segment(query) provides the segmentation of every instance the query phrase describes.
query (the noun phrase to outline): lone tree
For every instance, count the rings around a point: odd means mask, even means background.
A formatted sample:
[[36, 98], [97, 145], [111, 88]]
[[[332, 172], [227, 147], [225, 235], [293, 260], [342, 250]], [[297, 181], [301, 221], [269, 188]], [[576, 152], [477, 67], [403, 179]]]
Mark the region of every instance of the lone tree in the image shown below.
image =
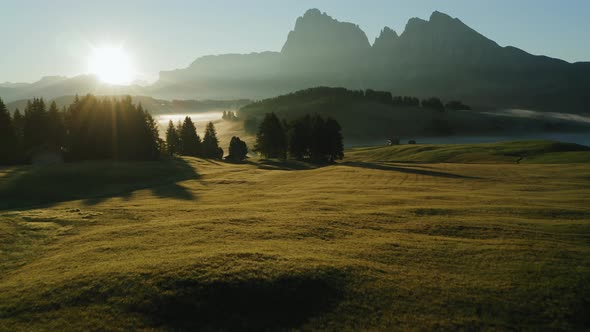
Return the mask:
[[231, 140], [229, 146], [229, 154], [227, 158], [228, 160], [235, 161], [242, 161], [246, 158], [248, 150], [247, 144], [238, 137], [234, 136]]
[[256, 138], [255, 151], [267, 158], [277, 158], [286, 159], [287, 143], [285, 131], [280, 121], [274, 113], [268, 113], [260, 125]]
[[16, 160], [16, 154], [18, 142], [14, 126], [9, 113], [2, 99], [0, 99], [0, 164], [13, 164]]
[[189, 156], [199, 156], [201, 151], [201, 141], [196, 131], [196, 128], [190, 117], [187, 116], [184, 121], [181, 128], [180, 134], [180, 138], [182, 143], [181, 154]]
[[179, 133], [174, 125], [174, 123], [170, 119], [166, 133], [166, 137], [167, 149], [169, 154], [179, 154], [181, 151], [181, 142]]
[[223, 157], [223, 150], [218, 146], [219, 141], [216, 135], [216, 131], [213, 122], [208, 122], [202, 144], [202, 151], [203, 157], [207, 158], [220, 159]]

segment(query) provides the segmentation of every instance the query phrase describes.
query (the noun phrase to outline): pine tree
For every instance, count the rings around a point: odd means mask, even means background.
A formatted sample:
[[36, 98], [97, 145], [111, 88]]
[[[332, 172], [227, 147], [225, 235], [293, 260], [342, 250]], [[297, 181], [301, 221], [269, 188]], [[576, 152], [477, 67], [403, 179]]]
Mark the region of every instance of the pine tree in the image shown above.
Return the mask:
[[180, 154], [190, 156], [199, 156], [201, 151], [201, 141], [196, 131], [196, 128], [190, 117], [187, 116], [184, 121], [180, 132], [180, 136], [182, 144], [182, 150]]
[[4, 102], [0, 98], [0, 164], [6, 165], [7, 164], [13, 164], [16, 160], [16, 154], [18, 146], [16, 133], [9, 113]]
[[16, 136], [19, 143], [19, 147], [22, 142], [22, 138], [24, 122], [24, 118], [22, 114], [18, 108], [16, 108], [14, 113], [13, 116], [13, 124], [15, 131]]
[[311, 119], [310, 134], [311, 138], [310, 147], [310, 156], [312, 160], [317, 161], [324, 161], [326, 158], [329, 152], [327, 141], [328, 140], [325, 129], [325, 120], [318, 115], [314, 115]]
[[181, 143], [179, 133], [173, 123], [170, 119], [169, 124], [166, 133], [166, 140], [168, 151], [168, 153], [173, 154], [177, 154], [181, 152]]
[[159, 159], [161, 146], [160, 145], [160, 141], [158, 128], [158, 124], [147, 110], [143, 112], [145, 116], [145, 122], [147, 129], [147, 134], [146, 139], [144, 144], [148, 147], [146, 157], [150, 160], [155, 160]]
[[300, 160], [305, 158], [309, 156], [310, 151], [311, 139], [311, 119], [309, 115], [295, 120], [290, 124], [288, 132], [288, 149], [290, 157]]
[[325, 123], [325, 129], [327, 141], [328, 155], [328, 160], [332, 162], [343, 159], [344, 155], [343, 137], [341, 133], [341, 127], [339, 123], [335, 120], [331, 118], [328, 118]]
[[25, 119], [23, 127], [23, 142], [24, 148], [27, 152], [31, 149], [47, 145], [49, 128], [46, 108], [43, 99], [35, 99], [31, 102], [29, 101], [25, 110]]
[[212, 122], [208, 122], [202, 144], [202, 150], [204, 158], [212, 158], [221, 159], [224, 155], [219, 156], [219, 150], [220, 148], [218, 144], [219, 142], [217, 137], [215, 128]]
[[277, 158], [286, 159], [287, 143], [285, 131], [280, 121], [274, 113], [267, 113], [259, 128], [256, 138], [255, 150], [267, 158]]
[[53, 101], [50, 106], [49, 111], [47, 115], [47, 144], [54, 147], [58, 148], [62, 147], [64, 143], [65, 133], [65, 128], [63, 120], [63, 114], [59, 112], [55, 101]]
[[16, 108], [13, 117], [13, 126], [15, 131], [16, 139], [16, 151], [15, 155], [17, 163], [23, 161], [23, 156], [24, 158], [23, 151], [24, 151], [23, 146], [23, 137], [24, 117], [21, 112], [18, 108]]

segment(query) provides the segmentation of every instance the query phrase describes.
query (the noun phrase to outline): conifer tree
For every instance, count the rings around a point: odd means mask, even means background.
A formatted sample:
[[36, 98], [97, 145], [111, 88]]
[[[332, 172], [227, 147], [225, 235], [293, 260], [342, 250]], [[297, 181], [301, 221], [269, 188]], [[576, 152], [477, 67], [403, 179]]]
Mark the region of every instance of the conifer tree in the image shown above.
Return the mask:
[[202, 150], [204, 158], [210, 158], [221, 159], [223, 156], [223, 151], [219, 157], [219, 152], [220, 148], [218, 143], [219, 143], [218, 139], [216, 135], [216, 131], [213, 122], [208, 122], [202, 144]]
[[328, 160], [332, 162], [343, 159], [344, 155], [343, 137], [341, 131], [341, 127], [339, 123], [335, 120], [331, 118], [328, 118], [325, 123], [325, 129], [327, 142]]
[[285, 131], [280, 121], [274, 113], [267, 113], [259, 128], [256, 138], [255, 150], [265, 157], [268, 158], [277, 158], [286, 159], [287, 143]]
[[12, 118], [13, 127], [15, 132], [16, 140], [15, 154], [16, 162], [22, 161], [23, 157], [23, 136], [24, 118], [22, 114], [18, 108], [16, 108]]
[[160, 156], [160, 149], [161, 147], [157, 122], [155, 120], [147, 110], [143, 112], [145, 116], [145, 124], [147, 128], [147, 135], [144, 143], [148, 148], [148, 153], [146, 156], [151, 160], [157, 160]]
[[49, 111], [47, 115], [47, 144], [56, 148], [60, 148], [64, 145], [65, 128], [63, 120], [63, 114], [59, 112], [55, 100], [50, 105]]
[[43, 99], [34, 98], [32, 102], [29, 101], [25, 110], [25, 118], [23, 128], [23, 146], [26, 151], [46, 145], [48, 140], [48, 134], [49, 130], [46, 107]]
[[0, 164], [6, 165], [7, 164], [13, 164], [16, 160], [17, 142], [17, 138], [10, 114], [4, 102], [0, 98]]
[[311, 139], [311, 119], [309, 115], [305, 116], [295, 120], [290, 124], [288, 132], [288, 149], [290, 157], [300, 160], [305, 158], [309, 156], [310, 151]]
[[180, 136], [182, 144], [182, 150], [180, 154], [190, 156], [199, 156], [201, 151], [201, 140], [196, 131], [196, 128], [191, 118], [187, 116], [184, 121], [180, 132]]
[[168, 153], [173, 154], [177, 154], [181, 152], [181, 145], [179, 133], [174, 125], [174, 123], [170, 119], [166, 133], [166, 141], [167, 145]]

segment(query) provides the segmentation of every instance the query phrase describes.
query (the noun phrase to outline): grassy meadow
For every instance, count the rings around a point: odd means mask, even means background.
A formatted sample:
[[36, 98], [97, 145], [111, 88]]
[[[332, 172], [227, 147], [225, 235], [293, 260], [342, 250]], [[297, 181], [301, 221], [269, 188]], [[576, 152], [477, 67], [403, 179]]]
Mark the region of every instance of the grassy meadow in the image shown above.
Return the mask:
[[[188, 157], [153, 163], [80, 163], [41, 169], [33, 166], [0, 170], [0, 331], [35, 330], [345, 330], [476, 330], [577, 330], [590, 328], [590, 164], [584, 152], [544, 142], [503, 144], [494, 147], [472, 146], [470, 154], [455, 153], [456, 161], [438, 147], [419, 153], [403, 149], [424, 149], [427, 145], [356, 149], [348, 152], [345, 160], [333, 165], [316, 166], [303, 163], [254, 160], [239, 165]], [[576, 154], [575, 164], [563, 156]], [[429, 151], [440, 157], [420, 155]]]

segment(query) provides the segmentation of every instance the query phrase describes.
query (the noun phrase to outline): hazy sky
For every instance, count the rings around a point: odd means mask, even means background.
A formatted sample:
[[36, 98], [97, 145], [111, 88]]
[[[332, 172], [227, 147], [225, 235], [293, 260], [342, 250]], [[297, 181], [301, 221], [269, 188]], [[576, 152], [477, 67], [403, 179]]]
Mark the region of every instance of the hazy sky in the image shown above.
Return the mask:
[[408, 19], [412, 17], [428, 18], [433, 10], [438, 10], [459, 18], [468, 25], [502, 45], [513, 45], [535, 54], [543, 54], [572, 61], [590, 61], [590, 43], [588, 37], [590, 30], [590, 0], [360, 0], [356, 1], [338, 0], [219, 0], [215, 1], [185, 0], [106, 0], [94, 1], [38, 0], [2, 0], [0, 6], [0, 82], [31, 82], [47, 75], [61, 75], [72, 76], [88, 71], [88, 58], [92, 45], [118, 45], [123, 43], [144, 80], [155, 80], [159, 71], [186, 67], [197, 57], [209, 54], [232, 53], [247, 53], [255, 51], [280, 50], [297, 17], [310, 8], [319, 8], [338, 20], [358, 23], [372, 42], [383, 26], [388, 25], [401, 34]]

